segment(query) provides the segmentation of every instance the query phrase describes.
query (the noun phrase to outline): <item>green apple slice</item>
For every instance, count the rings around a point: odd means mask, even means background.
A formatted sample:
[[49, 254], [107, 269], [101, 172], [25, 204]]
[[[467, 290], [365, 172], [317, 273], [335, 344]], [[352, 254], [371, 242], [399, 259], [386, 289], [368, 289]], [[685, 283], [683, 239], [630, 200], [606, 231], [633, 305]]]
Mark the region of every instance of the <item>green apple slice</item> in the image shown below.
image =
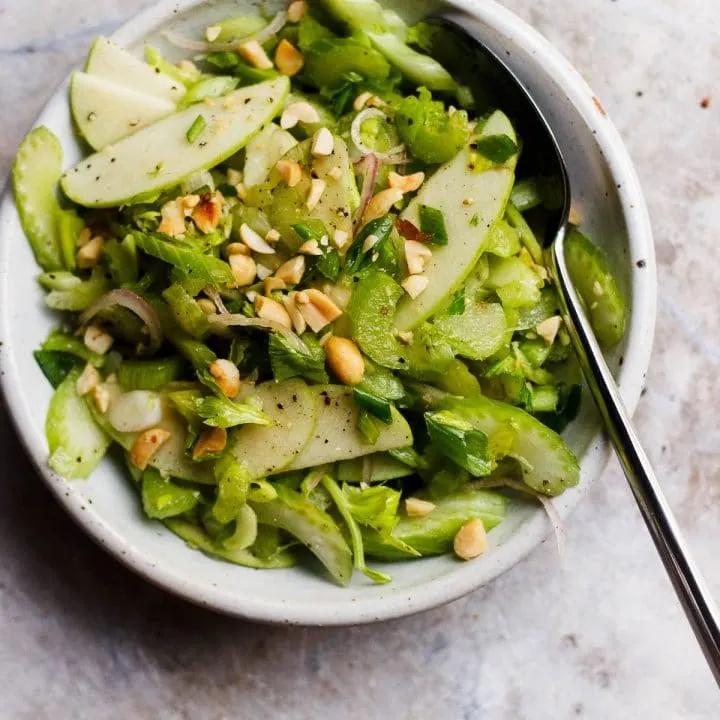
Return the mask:
[[176, 103], [184, 96], [186, 89], [184, 85], [168, 75], [146, 64], [115, 43], [104, 37], [98, 37], [91, 48], [85, 69], [86, 73], [115, 82], [137, 92], [146, 94], [159, 99], [163, 99]]
[[[110, 152], [104, 151], [94, 154], [66, 172], [61, 181], [62, 189], [68, 197], [79, 205], [96, 208], [115, 207], [131, 202], [134, 197], [160, 192], [174, 186], [193, 173], [214, 167], [238, 151], [273, 118], [281, 107], [289, 88], [289, 78], [281, 77], [276, 79], [244, 88], [228, 96], [222, 104], [213, 105], [199, 104], [173, 114], [118, 142]], [[191, 142], [188, 131], [197, 122], [204, 124], [204, 130]]]
[[257, 397], [263, 402], [263, 410], [274, 420], [271, 426], [248, 425], [242, 426], [233, 432], [231, 442], [231, 452], [247, 469], [253, 477], [262, 477], [272, 472], [281, 471], [298, 456], [309, 442], [315, 428], [318, 411], [318, 395], [309, 389], [302, 381], [292, 380], [284, 383], [267, 382], [248, 391], [248, 396]]
[[98, 150], [116, 142], [173, 113], [177, 109], [174, 102], [161, 98], [143, 94], [107, 79], [78, 72], [73, 74], [70, 93], [71, 106], [74, 119], [83, 137], [93, 149]]
[[[424, 272], [429, 280], [428, 288], [414, 300], [407, 295], [400, 301], [394, 325], [400, 332], [412, 329], [442, 308], [456, 290], [460, 288], [482, 254], [489, 231], [495, 222], [502, 218], [514, 183], [514, 171], [517, 155], [503, 165], [492, 166], [480, 172], [470, 167], [472, 150], [469, 145], [452, 160], [437, 171], [422, 187], [420, 191], [402, 214], [402, 218], [420, 227], [419, 212], [422, 205], [429, 206], [443, 212], [449, 243], [445, 246], [433, 248], [433, 255]], [[509, 119], [498, 110], [486, 122], [478, 137], [506, 135], [517, 143], [516, 134]]]
[[354, 400], [352, 389], [342, 386], [324, 386], [316, 389], [319, 399], [319, 411], [317, 423], [310, 441], [303, 450], [286, 469], [297, 470], [354, 458], [373, 453], [410, 446], [413, 442], [412, 432], [407, 422], [399, 412], [393, 408], [393, 424], [380, 426], [380, 434], [376, 443], [371, 445], [365, 442], [357, 430], [359, 409]]

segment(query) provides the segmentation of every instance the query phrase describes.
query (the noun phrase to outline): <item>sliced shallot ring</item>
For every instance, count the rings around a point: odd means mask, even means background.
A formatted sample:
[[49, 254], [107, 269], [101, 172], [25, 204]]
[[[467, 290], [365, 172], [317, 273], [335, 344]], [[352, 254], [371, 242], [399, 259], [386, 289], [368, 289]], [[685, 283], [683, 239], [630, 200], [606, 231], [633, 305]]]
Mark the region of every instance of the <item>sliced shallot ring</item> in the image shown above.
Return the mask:
[[388, 116], [378, 108], [366, 108], [357, 114], [351, 126], [351, 139], [359, 151], [365, 156], [373, 154], [379, 159], [383, 160], [387, 160], [393, 156], [403, 152], [405, 148], [403, 144], [398, 145], [386, 151], [379, 151], [369, 148], [362, 142], [361, 133], [362, 124], [367, 120], [373, 118], [381, 118], [385, 120], [389, 120]]
[[116, 306], [121, 306], [134, 313], [147, 327], [150, 340], [147, 350], [149, 354], [156, 352], [162, 344], [163, 336], [161, 322], [156, 312], [146, 300], [139, 295], [127, 289], [115, 289], [106, 294], [84, 311], [80, 317], [80, 321], [84, 326], [96, 315], [104, 310]]
[[195, 52], [235, 52], [239, 45], [255, 40], [262, 45], [283, 28], [287, 21], [287, 14], [284, 10], [277, 13], [273, 19], [266, 27], [254, 34], [228, 42], [215, 43], [191, 39], [171, 30], [163, 32], [163, 36], [173, 45], [179, 48]]

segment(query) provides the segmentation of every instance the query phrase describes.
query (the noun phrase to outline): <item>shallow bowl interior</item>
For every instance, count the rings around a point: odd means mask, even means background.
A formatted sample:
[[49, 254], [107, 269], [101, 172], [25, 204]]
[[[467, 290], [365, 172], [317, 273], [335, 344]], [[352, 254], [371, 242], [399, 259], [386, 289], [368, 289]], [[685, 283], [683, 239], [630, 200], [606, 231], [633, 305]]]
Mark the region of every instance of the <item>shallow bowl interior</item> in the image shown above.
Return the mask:
[[[34, 279], [38, 273], [9, 194], [0, 209], [0, 366], [5, 394], [19, 433], [39, 471], [64, 506], [92, 537], [127, 565], [154, 582], [197, 603], [235, 615], [263, 621], [322, 625], [367, 622], [405, 615], [449, 601], [487, 583], [518, 562], [546, 538], [550, 527], [543, 513], [532, 505], [514, 504], [507, 521], [491, 534], [491, 550], [482, 558], [464, 565], [448, 557], [391, 565], [393, 584], [377, 587], [358, 574], [349, 590], [336, 587], [314, 567], [259, 572], [218, 562], [192, 550], [158, 524], [145, 521], [123, 470], [107, 459], [89, 481], [67, 482], [47, 469], [44, 423], [51, 390], [31, 356], [58, 319], [43, 306], [43, 296]], [[639, 398], [649, 360], [655, 320], [656, 277], [651, 233], [642, 194], [633, 167], [616, 131], [579, 75], [546, 41], [506, 9], [489, 0], [479, 3], [460, 0], [452, 4], [473, 14], [487, 45], [506, 52], [508, 61], [529, 86], [556, 131], [568, 160], [575, 203], [587, 232], [606, 249], [631, 303], [631, 320], [626, 343], [611, 356], [626, 405], [633, 411]], [[119, 30], [114, 39], [140, 52], [147, 39], [169, 51], [158, 31], [172, 27], [187, 33], [198, 30], [229, 14], [258, 10], [255, 3], [224, 0], [201, 2], [161, 2]], [[582, 482], [556, 502], [560, 515], [567, 515], [601, 473], [609, 451], [602, 439], [598, 419], [586, 402], [581, 418], [567, 431], [567, 440], [582, 459]], [[50, 127], [63, 142], [66, 166], [80, 159], [81, 149], [72, 132], [65, 83], [37, 121]], [[412, 22], [441, 4], [433, 0], [387, 2]]]

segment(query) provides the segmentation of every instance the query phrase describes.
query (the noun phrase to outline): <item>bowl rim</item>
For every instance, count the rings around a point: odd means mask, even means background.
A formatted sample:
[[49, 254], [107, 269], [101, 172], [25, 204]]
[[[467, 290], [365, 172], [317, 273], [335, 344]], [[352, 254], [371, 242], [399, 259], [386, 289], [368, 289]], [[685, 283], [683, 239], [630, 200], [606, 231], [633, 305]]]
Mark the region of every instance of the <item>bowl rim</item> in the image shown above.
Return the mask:
[[[15, 429], [36, 470], [67, 512], [97, 542], [123, 564], [152, 583], [197, 604], [226, 614], [262, 622], [328, 626], [366, 623], [406, 616], [453, 601], [488, 583], [524, 559], [547, 538], [551, 526], [540, 512], [523, 524], [523, 529], [493, 551], [493, 565], [482, 579], [472, 572], [472, 564], [448, 577], [441, 576], [410, 589], [358, 602], [329, 601], [314, 605], [281, 598], [275, 604], [223, 592], [222, 588], [196, 581], [171, 568], [157, 565], [140, 550], [108, 527], [97, 512], [74, 499], [72, 490], [46, 466], [47, 449], [31, 440], [33, 422], [21, 390], [15, 358], [7, 351], [0, 353], [0, 383]], [[633, 413], [641, 395], [651, 356], [657, 309], [657, 279], [652, 230], [639, 179], [621, 137], [580, 74], [553, 45], [518, 16], [493, 0], [486, 0], [481, 4], [471, 0], [445, 0], [446, 4], [460, 9], [489, 25], [543, 61], [565, 93], [593, 129], [611, 175], [622, 180], [619, 197], [628, 231], [633, 293], [632, 322], [618, 382], [625, 407]], [[110, 37], [120, 44], [131, 44], [180, 13], [204, 4], [205, 0], [165, 0], [135, 15]], [[609, 456], [609, 445], [600, 431], [581, 460], [581, 465], [591, 478], [558, 507], [561, 517], [567, 517], [602, 473]], [[16, 211], [10, 181], [0, 205], [0, 221]], [[7, 242], [0, 242], [0, 279], [9, 272]], [[0, 338], [7, 337], [6, 315], [0, 311]], [[645, 260], [642, 272], [636, 272], [635, 259]], [[66, 79], [47, 102], [68, 86]], [[0, 300], [4, 298], [6, 284], [2, 282]], [[35, 124], [42, 120], [45, 108]]]

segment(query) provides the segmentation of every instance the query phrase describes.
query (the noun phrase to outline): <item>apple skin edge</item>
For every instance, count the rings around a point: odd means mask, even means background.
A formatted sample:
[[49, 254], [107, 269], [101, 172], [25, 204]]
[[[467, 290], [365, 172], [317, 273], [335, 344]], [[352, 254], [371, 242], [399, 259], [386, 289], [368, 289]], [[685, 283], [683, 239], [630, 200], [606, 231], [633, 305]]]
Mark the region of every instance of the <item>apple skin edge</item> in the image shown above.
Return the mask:
[[[438, 170], [422, 187], [418, 194], [400, 216], [419, 227], [419, 209], [424, 204], [443, 212], [450, 241], [446, 246], [433, 248], [433, 256], [424, 271], [429, 280], [428, 288], [415, 299], [404, 297], [399, 303], [394, 325], [398, 331], [411, 330], [441, 309], [462, 285], [475, 266], [485, 247], [485, 241], [492, 226], [501, 218], [514, 184], [517, 154], [501, 166], [493, 166], [481, 171], [471, 168], [471, 147], [467, 146], [454, 158]], [[497, 111], [487, 121], [478, 136], [506, 135], [516, 142], [517, 138], [511, 123], [504, 113]]]
[[[173, 114], [118, 142], [110, 151], [106, 149], [87, 158], [64, 174], [61, 180], [61, 187], [68, 198], [81, 206], [92, 208], [108, 208], [130, 203], [134, 198], [161, 192], [176, 185], [191, 174], [214, 167], [244, 147], [257, 132], [275, 117], [282, 107], [290, 86], [288, 78], [280, 78], [244, 88], [226, 97], [223, 102], [212, 105], [200, 103]], [[187, 138], [187, 132], [199, 116], [206, 124], [203, 133], [192, 143]]]

